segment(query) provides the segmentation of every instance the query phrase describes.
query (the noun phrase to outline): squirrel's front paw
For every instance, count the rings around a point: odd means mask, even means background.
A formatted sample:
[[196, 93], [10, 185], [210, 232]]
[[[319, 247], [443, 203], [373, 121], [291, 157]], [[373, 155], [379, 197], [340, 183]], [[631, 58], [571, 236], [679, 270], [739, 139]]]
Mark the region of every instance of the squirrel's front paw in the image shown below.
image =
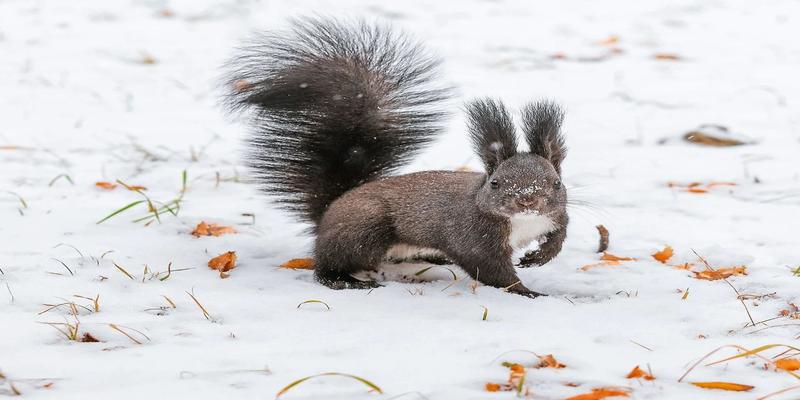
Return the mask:
[[548, 295], [544, 294], [530, 290], [524, 290], [520, 291], [512, 291], [512, 293], [531, 298], [535, 298], [541, 296], [546, 296]]

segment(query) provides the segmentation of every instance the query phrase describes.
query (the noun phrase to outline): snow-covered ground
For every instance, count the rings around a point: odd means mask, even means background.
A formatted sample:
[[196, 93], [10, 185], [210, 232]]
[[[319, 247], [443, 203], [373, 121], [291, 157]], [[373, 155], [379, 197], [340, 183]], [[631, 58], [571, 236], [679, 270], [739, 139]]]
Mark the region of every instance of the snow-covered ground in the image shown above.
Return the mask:
[[[286, 399], [362, 399], [380, 398], [475, 399], [513, 398], [516, 393], [488, 393], [484, 383], [506, 381], [509, 372], [500, 362], [536, 363], [533, 353], [554, 355], [566, 368], [528, 369], [525, 385], [532, 399], [562, 399], [600, 387], [623, 387], [636, 399], [751, 399], [800, 384], [799, 380], [752, 357], [694, 369], [681, 383], [677, 379], [699, 358], [722, 345], [735, 344], [750, 349], [774, 343], [800, 346], [800, 321], [778, 315], [800, 299], [800, 196], [800, 4], [796, 1], [607, 1], [320, 1], [178, 0], [72, 1], [0, 0], [0, 374], [0, 397], [19, 391], [26, 398], [92, 399], [189, 398], [270, 398], [293, 380], [323, 372], [351, 373], [376, 383], [386, 394], [370, 393], [361, 383], [341, 377], [314, 378], [288, 391]], [[288, 17], [317, 13], [389, 21], [425, 41], [445, 59], [445, 78], [459, 89], [447, 135], [408, 169], [480, 168], [465, 138], [460, 102], [473, 96], [494, 95], [515, 106], [539, 97], [555, 98], [568, 109], [564, 130], [571, 150], [564, 167], [571, 196], [590, 204], [574, 209], [564, 252], [548, 265], [520, 272], [526, 286], [551, 296], [532, 300], [462, 280], [454, 284], [446, 269], [436, 269], [421, 275], [441, 278], [427, 283], [391, 282], [371, 292], [329, 290], [315, 283], [310, 272], [277, 269], [285, 260], [308, 255], [311, 241], [300, 225], [270, 205], [250, 184], [240, 156], [246, 126], [222, 113], [216, 103], [219, 66], [252, 30], [285, 26]], [[95, 188], [95, 182], [120, 180], [145, 187], [152, 200], [166, 202], [178, 196], [184, 169], [189, 177], [180, 212], [147, 225], [130, 222], [148, 211], [143, 203], [98, 225], [96, 221], [142, 196], [122, 188], [111, 191]], [[716, 148], [683, 143], [679, 136], [703, 123], [721, 124], [758, 141], [751, 146]], [[716, 267], [747, 266], [747, 275], [716, 281], [695, 279], [693, 273], [659, 263], [649, 255], [668, 244], [676, 250], [670, 266], [692, 261], [702, 271], [693, 249]], [[604, 224], [611, 231], [611, 253], [638, 259], [613, 266], [580, 268], [598, 262], [596, 224]], [[205, 266], [209, 257], [236, 250], [240, 263], [227, 280]], [[188, 234], [200, 220], [234, 226], [238, 234], [197, 238]], [[696, 388], [689, 381], [726, 381], [756, 386], [746, 393]], [[81, 337], [87, 332], [101, 343], [74, 342], [44, 323], [76, 323]], [[667, 183], [736, 182], [696, 194]], [[625, 379], [635, 365], [651, 369], [656, 380]], [[709, 358], [712, 362], [737, 353], [728, 347]], [[799, 389], [769, 399], [797, 399]], [[77, 303], [48, 310], [45, 304]], [[189, 293], [208, 310], [207, 319]]]

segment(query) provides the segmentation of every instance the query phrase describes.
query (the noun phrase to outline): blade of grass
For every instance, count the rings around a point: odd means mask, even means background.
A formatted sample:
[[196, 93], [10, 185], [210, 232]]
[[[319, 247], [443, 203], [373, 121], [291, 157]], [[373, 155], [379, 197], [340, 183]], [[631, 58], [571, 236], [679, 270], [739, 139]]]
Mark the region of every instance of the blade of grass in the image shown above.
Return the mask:
[[311, 379], [319, 377], [330, 376], [340, 376], [350, 378], [356, 380], [369, 387], [376, 392], [383, 395], [382, 389], [375, 384], [363, 378], [353, 375], [344, 373], [332, 372], [328, 372], [309, 376], [299, 379], [289, 384], [278, 392], [275, 397], [277, 399], [286, 393], [293, 388], [302, 383]]
[[133, 207], [143, 203], [147, 201], [145, 200], [137, 200], [115, 211], [108, 215], [104, 218], [97, 222], [96, 223], [97, 225], [101, 224], [111, 218]]
[[51, 258], [51, 259], [56, 261], [60, 263], [63, 267], [69, 271], [70, 275], [74, 276], [74, 274], [72, 270], [62, 261], [55, 258]]
[[206, 319], [210, 320], [210, 314], [206, 309], [197, 299], [193, 294], [187, 291], [186, 293], [188, 294], [201, 310], [203, 314]]
[[112, 261], [113, 265], [120, 271], [126, 275], [129, 279], [134, 280], [135, 280], [135, 278], [123, 268], [117, 264], [118, 263]]
[[328, 304], [323, 301], [319, 300], [308, 300], [301, 302], [297, 307], [298, 309], [305, 304], [314, 303], [318, 303], [322, 304], [326, 306], [328, 310], [331, 310], [331, 308]]

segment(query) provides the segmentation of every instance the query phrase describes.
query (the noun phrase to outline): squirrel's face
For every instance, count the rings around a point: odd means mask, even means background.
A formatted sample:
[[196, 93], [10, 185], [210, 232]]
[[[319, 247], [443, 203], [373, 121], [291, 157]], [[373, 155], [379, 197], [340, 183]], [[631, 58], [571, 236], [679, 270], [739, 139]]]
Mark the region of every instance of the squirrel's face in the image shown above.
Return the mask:
[[500, 163], [492, 174], [488, 176], [477, 196], [477, 201], [481, 210], [509, 217], [519, 213], [547, 216], [554, 218], [558, 215], [565, 213], [567, 197], [566, 190], [556, 170], [550, 161], [540, 156], [529, 153], [519, 153]]

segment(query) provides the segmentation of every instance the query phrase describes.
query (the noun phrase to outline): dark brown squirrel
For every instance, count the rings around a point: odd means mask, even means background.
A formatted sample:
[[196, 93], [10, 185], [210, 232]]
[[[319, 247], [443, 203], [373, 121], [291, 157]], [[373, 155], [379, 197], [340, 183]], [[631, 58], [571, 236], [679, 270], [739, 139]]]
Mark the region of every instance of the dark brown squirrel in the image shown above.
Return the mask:
[[333, 19], [308, 18], [293, 20], [289, 32], [260, 35], [228, 64], [226, 103], [231, 111], [250, 110], [255, 133], [249, 137], [248, 161], [258, 183], [282, 205], [313, 224], [315, 276], [319, 282], [333, 289], [380, 287], [377, 282], [358, 280], [351, 275], [362, 270], [373, 270], [388, 258], [409, 257], [404, 252], [452, 261], [479, 282], [532, 298], [541, 294], [526, 288], [516, 275], [514, 253], [536, 240], [541, 244], [537, 250], [523, 254], [519, 266], [544, 265], [560, 252], [568, 224], [566, 190], [561, 181], [561, 164], [567, 151], [560, 130], [564, 113], [552, 102], [531, 103], [521, 109], [522, 129], [531, 152], [518, 152], [514, 121], [502, 103], [492, 99], [478, 99], [466, 104], [469, 136], [487, 172], [428, 171], [390, 177], [391, 173], [405, 164], [442, 131], [442, 102], [450, 97], [450, 89], [434, 83], [439, 63], [416, 42], [386, 27], [359, 22], [346, 23]]

